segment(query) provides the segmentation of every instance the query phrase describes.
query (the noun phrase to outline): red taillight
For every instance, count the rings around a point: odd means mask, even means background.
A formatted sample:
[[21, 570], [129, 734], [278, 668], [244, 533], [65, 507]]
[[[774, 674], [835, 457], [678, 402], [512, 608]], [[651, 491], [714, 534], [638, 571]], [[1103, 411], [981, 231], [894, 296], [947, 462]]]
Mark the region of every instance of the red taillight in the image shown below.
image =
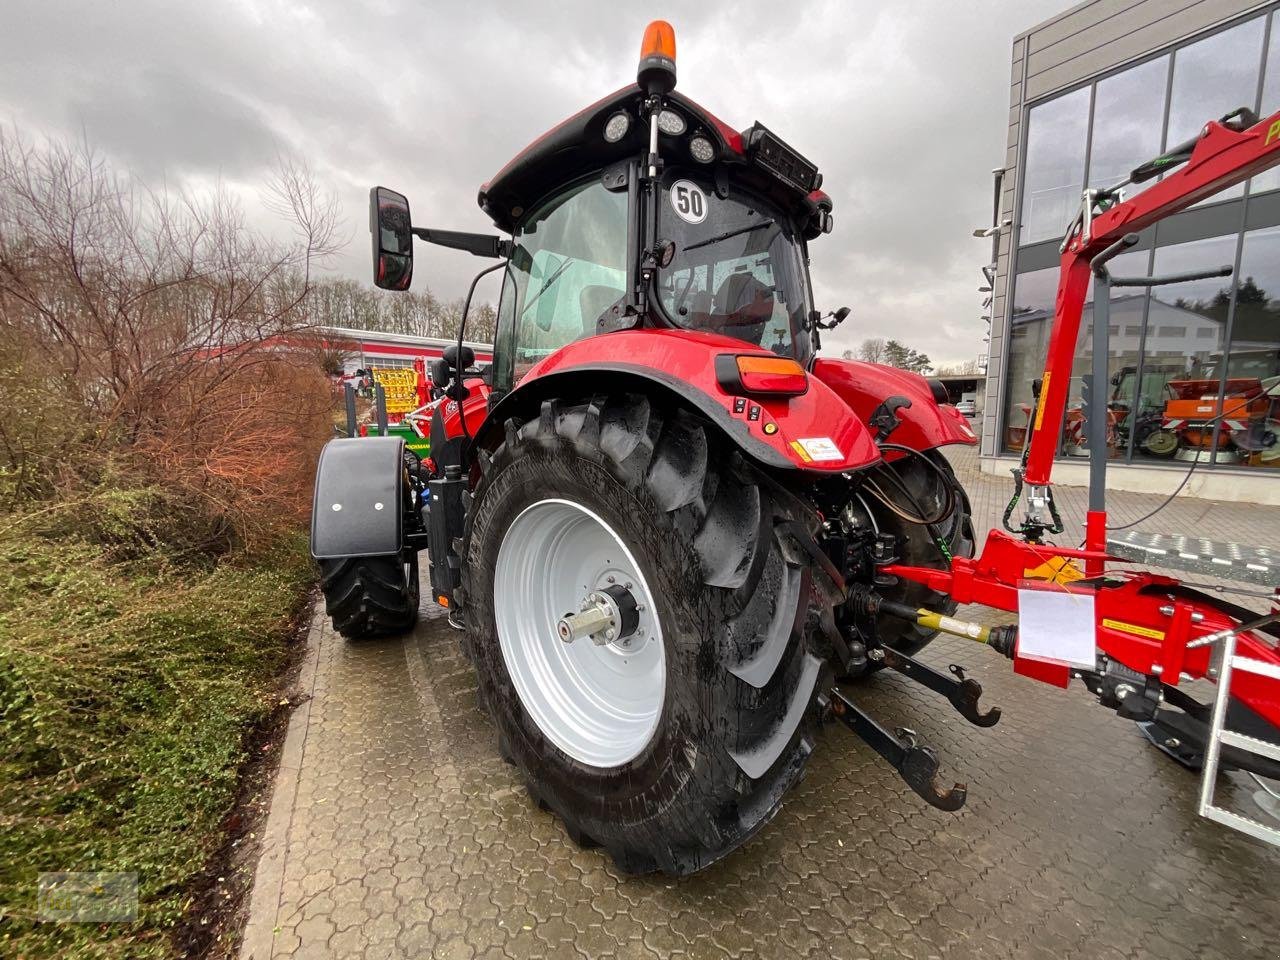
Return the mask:
[[789, 358], [760, 356], [738, 356], [735, 361], [742, 392], [793, 396], [805, 393], [808, 387], [807, 375], [799, 363]]

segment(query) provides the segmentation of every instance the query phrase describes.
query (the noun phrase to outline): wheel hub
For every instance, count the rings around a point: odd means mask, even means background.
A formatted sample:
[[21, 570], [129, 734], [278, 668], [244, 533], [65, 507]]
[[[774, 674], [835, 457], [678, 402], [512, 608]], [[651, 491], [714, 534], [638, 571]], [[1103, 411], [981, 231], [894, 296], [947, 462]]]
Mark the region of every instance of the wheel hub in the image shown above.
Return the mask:
[[624, 539], [605, 521], [587, 507], [568, 501], [550, 498], [527, 507], [507, 529], [499, 549], [494, 578], [494, 609], [500, 647], [508, 673], [524, 707], [543, 734], [564, 752], [584, 764], [604, 768], [619, 766], [641, 753], [656, 731], [665, 698], [665, 661], [662, 632], [648, 584]]
[[628, 648], [638, 628], [639, 606], [631, 591], [632, 585], [629, 581], [625, 586], [616, 584], [592, 592], [582, 599], [577, 613], [568, 613], [557, 622], [557, 633], [562, 641], [569, 643], [588, 636], [597, 645], [614, 643]]

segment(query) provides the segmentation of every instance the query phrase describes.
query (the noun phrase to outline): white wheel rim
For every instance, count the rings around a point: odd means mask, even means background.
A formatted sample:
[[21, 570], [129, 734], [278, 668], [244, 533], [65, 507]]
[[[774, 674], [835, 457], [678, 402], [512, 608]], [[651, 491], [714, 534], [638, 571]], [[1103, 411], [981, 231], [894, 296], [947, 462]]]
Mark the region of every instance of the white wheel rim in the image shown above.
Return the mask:
[[[617, 767], [638, 756], [651, 740], [659, 722], [665, 695], [665, 662], [661, 629], [647, 582], [623, 540], [600, 516], [580, 505], [559, 499], [546, 499], [527, 507], [508, 528], [499, 550], [494, 579], [494, 610], [501, 651], [510, 676], [524, 707], [545, 736], [573, 759], [597, 768]], [[626, 640], [600, 645], [585, 637], [567, 644], [558, 637], [555, 624], [567, 613], [576, 612], [585, 596], [617, 583], [630, 591], [639, 609], [637, 631]]]

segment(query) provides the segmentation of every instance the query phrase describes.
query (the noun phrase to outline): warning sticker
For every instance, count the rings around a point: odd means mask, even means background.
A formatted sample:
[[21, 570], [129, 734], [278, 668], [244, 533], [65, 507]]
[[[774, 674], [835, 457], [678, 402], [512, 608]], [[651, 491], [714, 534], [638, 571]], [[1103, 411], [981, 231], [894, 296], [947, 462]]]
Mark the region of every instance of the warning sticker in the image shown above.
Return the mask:
[[1104, 618], [1101, 622], [1104, 627], [1142, 637], [1160, 641], [1164, 641], [1165, 633], [1159, 630], [1108, 618]]
[[1042, 401], [1048, 394], [1051, 375], [1051, 371], [1046, 371], [1043, 376], [1040, 394], [1036, 404], [1036, 413], [1033, 430], [1037, 432], [1041, 429], [1044, 413], [1044, 405]]
[[800, 456], [808, 462], [839, 461], [844, 459], [844, 455], [836, 444], [828, 437], [818, 437], [816, 438], [803, 438], [793, 442], [792, 446]]

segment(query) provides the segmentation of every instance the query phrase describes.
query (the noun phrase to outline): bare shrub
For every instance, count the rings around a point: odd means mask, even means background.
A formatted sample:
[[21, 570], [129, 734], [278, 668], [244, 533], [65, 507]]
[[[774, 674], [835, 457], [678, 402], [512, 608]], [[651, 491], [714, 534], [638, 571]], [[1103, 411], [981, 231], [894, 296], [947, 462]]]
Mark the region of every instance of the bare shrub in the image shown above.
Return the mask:
[[[264, 518], [297, 517], [299, 499], [306, 501], [307, 467], [327, 421], [328, 387], [303, 350], [293, 357], [288, 346], [306, 331], [315, 266], [338, 248], [336, 202], [320, 191], [305, 166], [282, 161], [270, 189], [270, 206], [295, 228], [289, 241], [271, 240], [248, 228], [243, 212], [229, 193], [220, 189], [208, 197], [147, 191], [115, 171], [86, 145], [31, 144], [12, 131], [0, 131], [0, 361], [22, 386], [0, 388], [0, 493], [13, 501], [42, 495], [68, 479], [62, 465], [75, 462], [74, 478], [93, 485], [107, 469], [135, 471], [142, 482], [164, 485], [197, 502], [225, 527], [226, 542], [249, 541]], [[20, 411], [39, 406], [41, 393], [47, 408], [34, 425], [22, 425]], [[76, 426], [42, 433], [54, 417]]]

